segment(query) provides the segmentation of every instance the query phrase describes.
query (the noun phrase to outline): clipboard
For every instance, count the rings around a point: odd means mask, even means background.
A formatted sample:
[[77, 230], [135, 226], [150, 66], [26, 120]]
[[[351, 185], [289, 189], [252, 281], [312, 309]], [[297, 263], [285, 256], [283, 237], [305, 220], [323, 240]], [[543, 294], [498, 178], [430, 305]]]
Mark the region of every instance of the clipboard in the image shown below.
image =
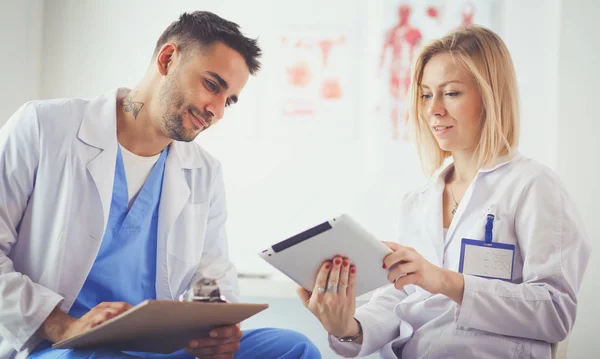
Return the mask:
[[347, 214], [342, 214], [285, 240], [275, 244], [259, 253], [259, 256], [308, 291], [312, 291], [315, 285], [316, 276], [322, 264], [336, 256], [347, 257], [356, 268], [356, 282], [355, 293], [357, 297], [383, 286], [391, 284], [387, 278], [388, 270], [382, 268], [383, 259], [393, 251], [367, 231], [357, 222]]
[[168, 354], [184, 348], [191, 339], [206, 336], [209, 330], [216, 327], [234, 325], [268, 308], [267, 304], [216, 303], [200, 302], [189, 302], [170, 300], [146, 300], [118, 316], [107, 321], [81, 334], [54, 344], [52, 347], [58, 349], [103, 349], [119, 351], [132, 351]]

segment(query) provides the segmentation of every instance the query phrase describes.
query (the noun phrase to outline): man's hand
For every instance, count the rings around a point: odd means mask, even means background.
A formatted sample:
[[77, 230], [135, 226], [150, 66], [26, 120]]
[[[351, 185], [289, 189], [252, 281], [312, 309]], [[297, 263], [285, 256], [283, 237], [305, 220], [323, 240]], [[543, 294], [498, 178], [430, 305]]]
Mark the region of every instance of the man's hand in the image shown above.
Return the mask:
[[200, 359], [233, 359], [235, 354], [239, 348], [242, 333], [240, 329], [240, 324], [232, 326], [217, 328], [211, 330], [208, 337], [203, 337], [191, 340], [188, 344], [189, 346], [185, 348], [186, 352]]
[[40, 328], [39, 333], [45, 339], [55, 343], [72, 337], [82, 333], [126, 311], [132, 307], [130, 304], [123, 302], [103, 302], [93, 308], [79, 319], [73, 318], [56, 307], [50, 315], [44, 322]]

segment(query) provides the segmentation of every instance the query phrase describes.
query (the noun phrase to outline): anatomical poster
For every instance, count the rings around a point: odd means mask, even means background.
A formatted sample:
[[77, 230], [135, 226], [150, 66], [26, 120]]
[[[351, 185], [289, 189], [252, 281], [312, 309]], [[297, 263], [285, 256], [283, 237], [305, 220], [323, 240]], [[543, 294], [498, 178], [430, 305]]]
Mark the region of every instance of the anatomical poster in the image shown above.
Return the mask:
[[357, 52], [356, 43], [352, 32], [323, 29], [317, 30], [304, 29], [284, 32], [277, 38], [278, 43], [276, 60], [276, 93], [273, 94], [276, 111], [275, 115], [276, 121], [268, 131], [279, 136], [297, 137], [302, 135], [323, 138], [352, 139], [355, 134], [357, 107], [358, 107], [356, 82], [357, 74], [355, 61]]

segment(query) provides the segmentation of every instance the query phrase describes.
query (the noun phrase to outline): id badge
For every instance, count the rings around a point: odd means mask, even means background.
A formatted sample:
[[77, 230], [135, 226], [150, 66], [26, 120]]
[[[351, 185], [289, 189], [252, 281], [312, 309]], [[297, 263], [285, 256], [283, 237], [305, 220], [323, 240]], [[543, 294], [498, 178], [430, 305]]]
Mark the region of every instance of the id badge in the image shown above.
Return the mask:
[[472, 275], [490, 279], [498, 279], [508, 281], [512, 281], [514, 257], [515, 245], [509, 244], [476, 240], [464, 238], [462, 239], [459, 269], [460, 273]]

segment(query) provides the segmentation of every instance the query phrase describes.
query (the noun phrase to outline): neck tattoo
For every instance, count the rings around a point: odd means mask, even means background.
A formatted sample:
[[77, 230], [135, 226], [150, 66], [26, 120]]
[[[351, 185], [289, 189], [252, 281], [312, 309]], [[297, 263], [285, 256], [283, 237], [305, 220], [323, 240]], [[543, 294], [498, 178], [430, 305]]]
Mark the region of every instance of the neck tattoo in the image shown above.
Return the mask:
[[133, 96], [137, 94], [137, 90], [135, 93], [133, 92], [130, 93], [124, 98], [119, 101], [119, 105], [123, 106], [126, 113], [127, 112], [132, 112], [134, 120], [136, 120], [138, 115], [142, 108], [143, 108], [144, 104], [143, 102], [138, 102], [133, 100]]

